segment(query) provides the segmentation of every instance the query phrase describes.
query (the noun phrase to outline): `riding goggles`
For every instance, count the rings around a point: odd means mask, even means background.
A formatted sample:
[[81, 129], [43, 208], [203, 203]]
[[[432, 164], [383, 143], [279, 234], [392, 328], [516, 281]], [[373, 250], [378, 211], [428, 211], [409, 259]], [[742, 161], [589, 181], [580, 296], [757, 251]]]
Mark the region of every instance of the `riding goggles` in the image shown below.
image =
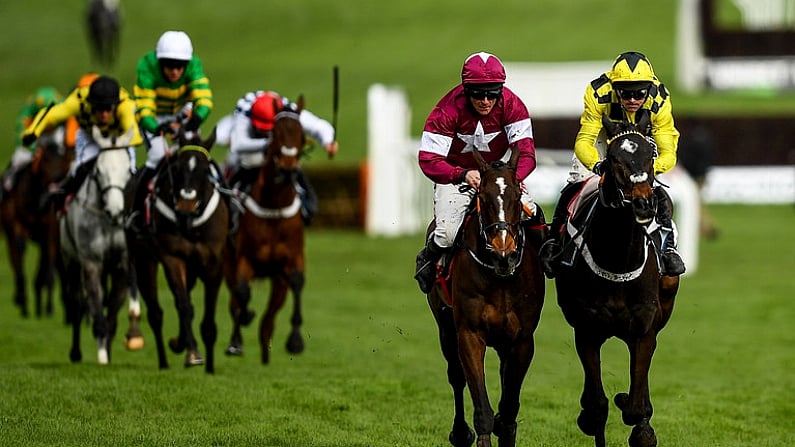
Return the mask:
[[162, 68], [173, 69], [181, 69], [186, 67], [188, 61], [173, 59], [168, 59], [164, 58], [159, 60], [159, 62]]
[[482, 99], [494, 100], [500, 97], [502, 93], [502, 88], [500, 87], [495, 89], [486, 89], [488, 90], [480, 89], [466, 88], [465, 93], [468, 97], [473, 98], [477, 100], [484, 100]]
[[632, 100], [630, 99], [638, 100], [645, 99], [649, 93], [648, 89], [643, 89], [629, 90], [623, 89], [618, 91], [619, 96], [624, 100]]

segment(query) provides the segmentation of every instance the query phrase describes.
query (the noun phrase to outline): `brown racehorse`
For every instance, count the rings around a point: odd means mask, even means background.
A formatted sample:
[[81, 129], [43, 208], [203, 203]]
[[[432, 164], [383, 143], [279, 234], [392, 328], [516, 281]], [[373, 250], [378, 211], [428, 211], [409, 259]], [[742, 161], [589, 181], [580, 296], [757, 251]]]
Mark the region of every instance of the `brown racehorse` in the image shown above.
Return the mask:
[[288, 291], [293, 291], [294, 305], [291, 321], [292, 329], [287, 342], [287, 350], [292, 353], [301, 353], [305, 346], [300, 330], [302, 322], [301, 297], [304, 284], [305, 265], [304, 244], [304, 226], [300, 211], [301, 201], [295, 186], [295, 175], [305, 142], [305, 136], [298, 118], [305, 102], [302, 95], [298, 100], [296, 110], [283, 110], [276, 115], [271, 139], [266, 150], [265, 161], [249, 194], [242, 199], [246, 213], [240, 218], [240, 227], [236, 237], [234, 254], [227, 264], [226, 282], [231, 294], [230, 310], [234, 324], [233, 332], [227, 354], [240, 356], [243, 344], [240, 326], [250, 323], [254, 316], [248, 305], [251, 299], [250, 282], [257, 278], [271, 278], [271, 290], [267, 308], [260, 322], [259, 338], [262, 364], [268, 364], [270, 344], [273, 335], [276, 314], [285, 303]]
[[[447, 373], [455, 401], [455, 417], [448, 441], [455, 446], [470, 446], [477, 436], [477, 447], [491, 447], [491, 432], [497, 436], [501, 447], [516, 445], [516, 431], [522, 385], [534, 354], [534, 332], [538, 325], [544, 300], [545, 284], [535, 240], [526, 234], [527, 228], [522, 220], [521, 186], [516, 177], [516, 167], [519, 151], [515, 151], [508, 164], [498, 161], [488, 165], [476, 150], [472, 152], [478, 162], [481, 175], [480, 189], [474, 195], [473, 204], [464, 221], [461, 232], [447, 261], [449, 275], [436, 283], [428, 296], [428, 302], [438, 326], [442, 352], [448, 364]], [[489, 401], [484, 370], [484, 357], [488, 346], [496, 350], [500, 360], [499, 379], [502, 390], [496, 416]], [[468, 385], [473, 405], [475, 434], [466, 423], [464, 391]]]
[[[139, 236], [128, 232], [131, 255], [134, 261], [135, 283], [133, 288], [139, 290], [148, 310], [147, 317], [154, 333], [160, 369], [168, 367], [162, 332], [163, 312], [158, 299], [157, 271], [159, 264], [163, 266], [166, 280], [175, 300], [179, 321], [179, 335], [169, 340], [169, 347], [176, 353], [186, 352], [185, 367], [205, 364], [206, 373], [214, 373], [214, 347], [217, 337], [215, 315], [219, 290], [223, 281], [223, 264], [228, 246], [229, 210], [213, 177], [213, 164], [208, 150], [214, 142], [214, 132], [201, 146], [191, 144], [183, 146], [161, 162], [161, 167], [152, 182], [153, 190], [149, 198], [150, 230]], [[194, 312], [190, 294], [199, 279], [204, 284], [204, 312], [200, 327], [201, 337], [206, 350], [206, 359], [200, 354], [192, 327]]]
[[574, 329], [575, 346], [585, 373], [584, 386], [580, 401], [582, 408], [577, 421], [580, 428], [586, 435], [593, 436], [596, 447], [604, 447], [608, 404], [601, 378], [601, 347], [608, 338], [617, 337], [626, 343], [630, 354], [630, 384], [628, 392], [615, 395], [615, 403], [622, 413], [623, 423], [633, 427], [629, 440], [630, 447], [651, 447], [657, 445], [656, 435], [649, 422], [653, 411], [649, 393], [648, 374], [657, 342], [656, 337], [670, 319], [680, 278], [660, 275], [655, 246], [645, 227], [654, 220], [656, 205], [653, 192], [654, 172], [654, 149], [647, 137], [638, 129], [646, 129], [649, 119], [641, 119], [637, 126], [626, 123], [613, 123], [606, 119], [602, 121], [608, 136], [608, 147], [605, 162], [608, 166], [599, 183], [597, 191], [567, 226], [574, 238], [565, 243], [570, 262], [564, 262], [555, 280], [559, 305], [567, 321]]
[[63, 268], [59, 255], [58, 226], [55, 211], [52, 206], [42, 208], [41, 203], [51, 184], [55, 184], [67, 175], [74, 153], [59, 142], [63, 138], [56, 133], [47, 133], [40, 138], [32, 162], [17, 173], [16, 184], [0, 204], [0, 218], [7, 240], [10, 259], [15, 279], [14, 302], [18, 306], [23, 317], [28, 317], [27, 300], [27, 282], [24, 259], [28, 240], [32, 240], [38, 245], [40, 253], [38, 267], [34, 283], [36, 316], [53, 315], [53, 292], [56, 272], [61, 273]]

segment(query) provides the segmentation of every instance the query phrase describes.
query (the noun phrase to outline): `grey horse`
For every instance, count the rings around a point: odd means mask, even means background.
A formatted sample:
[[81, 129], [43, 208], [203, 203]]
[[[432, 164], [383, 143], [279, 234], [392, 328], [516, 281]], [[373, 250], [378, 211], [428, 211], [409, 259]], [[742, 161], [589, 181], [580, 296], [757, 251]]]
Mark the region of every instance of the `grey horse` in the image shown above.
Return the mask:
[[71, 362], [78, 362], [83, 358], [80, 349], [80, 325], [84, 315], [92, 321], [93, 334], [98, 344], [98, 364], [109, 364], [111, 342], [117, 329], [117, 313], [122, 306], [129, 290], [128, 268], [128, 254], [124, 230], [124, 188], [131, 176], [131, 159], [126, 147], [101, 150], [95, 161], [94, 168], [73, 199], [67, 204], [66, 213], [60, 221], [61, 249], [67, 272], [65, 286], [64, 297], [73, 327], [73, 342], [70, 354]]

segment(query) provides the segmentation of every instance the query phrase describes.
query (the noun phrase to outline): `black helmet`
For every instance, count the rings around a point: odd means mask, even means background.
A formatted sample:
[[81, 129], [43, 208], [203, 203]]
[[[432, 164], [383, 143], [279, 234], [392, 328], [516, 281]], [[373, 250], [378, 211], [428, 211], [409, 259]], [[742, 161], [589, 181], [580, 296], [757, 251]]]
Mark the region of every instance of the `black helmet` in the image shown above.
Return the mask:
[[90, 86], [87, 101], [93, 106], [116, 106], [120, 101], [119, 99], [120, 89], [118, 82], [113, 78], [106, 76], [99, 76]]

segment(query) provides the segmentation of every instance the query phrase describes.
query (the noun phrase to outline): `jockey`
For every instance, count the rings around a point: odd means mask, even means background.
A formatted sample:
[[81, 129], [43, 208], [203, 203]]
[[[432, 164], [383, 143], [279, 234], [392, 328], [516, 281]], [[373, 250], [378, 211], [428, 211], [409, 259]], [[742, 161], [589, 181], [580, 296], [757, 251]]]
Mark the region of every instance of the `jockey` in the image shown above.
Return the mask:
[[[567, 208], [585, 179], [595, 174], [601, 175], [600, 164], [605, 155], [606, 143], [605, 133], [602, 127], [602, 116], [607, 116], [614, 121], [628, 120], [637, 124], [642, 114], [649, 114], [651, 123], [651, 138], [658, 151], [654, 164], [655, 174], [668, 172], [676, 165], [679, 133], [674, 124], [670, 94], [666, 88], [655, 76], [650, 61], [641, 53], [632, 51], [621, 54], [616, 58], [610, 71], [593, 80], [586, 88], [584, 99], [584, 110], [580, 120], [581, 126], [575, 141], [573, 164], [568, 183], [561, 192], [550, 229], [550, 237], [541, 249], [542, 262], [546, 275], [550, 278], [555, 277], [556, 259], [561, 250], [559, 238], [567, 218]], [[664, 275], [677, 276], [685, 272], [685, 266], [676, 248], [675, 231], [670, 204], [670, 198], [664, 188], [658, 185], [654, 189], [658, 204], [656, 218], [659, 228], [662, 244], [661, 250]]]
[[[276, 114], [282, 109], [296, 110], [296, 105], [287, 98], [274, 91], [250, 91], [240, 98], [233, 113], [226, 116], [219, 121], [217, 129], [218, 143], [229, 146], [227, 162], [231, 185], [244, 192], [254, 182], [259, 169], [264, 163], [265, 149], [269, 142]], [[305, 132], [308, 136], [321, 144], [331, 158], [338, 152], [338, 144], [335, 138], [335, 130], [330, 123], [303, 108], [299, 116], [299, 120]], [[317, 210], [317, 197], [305, 174], [299, 167], [296, 178], [302, 200], [302, 215], [306, 225], [310, 225]]]
[[27, 127], [31, 125], [39, 112], [62, 101], [63, 97], [59, 91], [53, 87], [40, 87], [31, 95], [27, 99], [17, 119], [16, 125], [17, 129], [17, 138], [15, 151], [3, 176], [2, 185], [2, 189], [0, 189], [0, 196], [4, 196], [8, 192], [12, 190], [15, 185], [16, 175], [20, 169], [30, 163], [33, 158], [33, 151], [36, 147], [30, 147], [22, 144], [22, 134]]
[[153, 178], [159, 163], [165, 155], [168, 146], [166, 136], [173, 136], [180, 126], [186, 132], [198, 132], [200, 126], [207, 118], [213, 107], [213, 96], [209, 80], [205, 74], [201, 60], [193, 54], [193, 45], [188, 35], [182, 31], [166, 31], [159, 39], [155, 49], [147, 53], [137, 62], [137, 80], [133, 90], [135, 98], [136, 117], [143, 134], [147, 150], [147, 159], [138, 180], [133, 207], [134, 211], [143, 208], [148, 183]]
[[109, 144], [113, 147], [126, 147], [134, 164], [136, 146], [143, 143], [135, 119], [135, 106], [127, 91], [119, 86], [115, 79], [107, 76], [100, 76], [88, 86], [76, 88], [62, 102], [51, 107], [48, 113], [42, 115], [22, 133], [22, 143], [27, 146], [31, 144], [48, 128], [56, 126], [75, 116], [79, 125], [76, 137], [76, 155], [70, 173], [47, 198], [53, 200], [57, 209], [62, 208], [66, 197], [75, 193], [90, 171], [100, 149]]
[[[517, 177], [521, 182], [536, 168], [535, 151], [531, 120], [528, 110], [520, 98], [504, 85], [506, 75], [504, 66], [495, 55], [483, 52], [470, 55], [465, 61], [461, 75], [462, 83], [451, 90], [437, 103], [425, 122], [418, 155], [420, 169], [434, 184], [434, 203], [435, 229], [416, 258], [416, 278], [422, 291], [427, 294], [431, 289], [436, 276], [436, 263], [452, 246], [472, 198], [479, 186], [480, 176], [477, 163], [470, 152], [478, 150], [486, 162], [509, 159], [512, 150], [520, 151], [516, 172]], [[523, 191], [522, 203], [533, 211], [537, 210], [528, 194]]]

